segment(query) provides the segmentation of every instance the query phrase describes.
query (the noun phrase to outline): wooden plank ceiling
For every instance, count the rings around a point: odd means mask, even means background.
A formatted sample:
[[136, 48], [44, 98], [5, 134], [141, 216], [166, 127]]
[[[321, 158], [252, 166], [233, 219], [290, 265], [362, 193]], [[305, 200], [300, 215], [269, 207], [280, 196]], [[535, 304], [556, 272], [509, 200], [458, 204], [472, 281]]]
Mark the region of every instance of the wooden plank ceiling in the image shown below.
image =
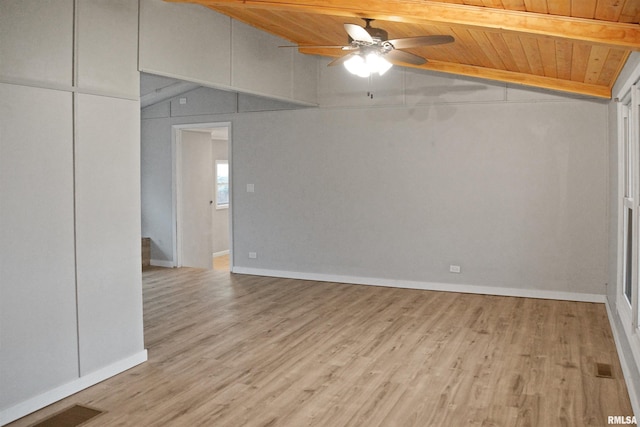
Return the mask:
[[[611, 98], [611, 90], [631, 51], [640, 49], [640, 0], [311, 0], [167, 0], [178, 2], [197, 3], [299, 45], [344, 45], [348, 43], [343, 23], [365, 24], [360, 18], [374, 18], [373, 26], [387, 30], [390, 39], [441, 34], [454, 36], [455, 44], [407, 49], [429, 60], [418, 68], [607, 98]], [[343, 51], [335, 49], [300, 48], [303, 53], [335, 57], [343, 55]]]

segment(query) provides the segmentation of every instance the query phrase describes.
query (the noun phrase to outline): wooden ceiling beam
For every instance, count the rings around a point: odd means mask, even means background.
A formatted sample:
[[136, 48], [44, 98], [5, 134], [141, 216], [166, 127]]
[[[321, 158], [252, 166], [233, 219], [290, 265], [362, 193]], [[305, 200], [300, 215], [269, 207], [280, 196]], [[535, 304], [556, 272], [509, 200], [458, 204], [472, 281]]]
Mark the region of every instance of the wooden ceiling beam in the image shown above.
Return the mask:
[[460, 25], [482, 28], [486, 30], [509, 31], [524, 34], [559, 38], [624, 48], [640, 51], [640, 25], [517, 11], [437, 2], [426, 0], [369, 0], [365, 1], [339, 0], [165, 0], [173, 2], [195, 3], [211, 7], [249, 7], [258, 9], [275, 10], [360, 18], [365, 17], [397, 22]]
[[[588, 96], [606, 99], [611, 99], [611, 88], [606, 86], [548, 77], [475, 66], [432, 60], [430, 60], [425, 64], [417, 66], [407, 64], [402, 66], [420, 69], [491, 80], [527, 86], [530, 86]], [[331, 49], [316, 49], [306, 48], [299, 51], [302, 53], [335, 57], [342, 55]]]

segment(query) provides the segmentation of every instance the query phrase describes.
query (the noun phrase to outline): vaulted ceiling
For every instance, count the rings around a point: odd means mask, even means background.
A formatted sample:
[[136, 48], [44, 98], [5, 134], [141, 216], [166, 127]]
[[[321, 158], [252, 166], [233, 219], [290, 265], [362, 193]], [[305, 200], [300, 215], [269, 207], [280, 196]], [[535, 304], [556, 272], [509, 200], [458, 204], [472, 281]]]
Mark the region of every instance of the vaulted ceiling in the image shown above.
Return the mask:
[[[469, 76], [607, 98], [611, 98], [611, 90], [631, 51], [640, 50], [640, 0], [312, 0], [167, 0], [179, 2], [197, 3], [299, 45], [347, 45], [343, 23], [365, 24], [360, 18], [374, 18], [373, 26], [387, 30], [390, 39], [437, 34], [451, 35], [457, 40], [453, 44], [407, 49], [412, 53], [425, 57], [428, 62], [415, 68]], [[299, 48], [304, 53], [335, 57], [344, 55], [340, 49]]]

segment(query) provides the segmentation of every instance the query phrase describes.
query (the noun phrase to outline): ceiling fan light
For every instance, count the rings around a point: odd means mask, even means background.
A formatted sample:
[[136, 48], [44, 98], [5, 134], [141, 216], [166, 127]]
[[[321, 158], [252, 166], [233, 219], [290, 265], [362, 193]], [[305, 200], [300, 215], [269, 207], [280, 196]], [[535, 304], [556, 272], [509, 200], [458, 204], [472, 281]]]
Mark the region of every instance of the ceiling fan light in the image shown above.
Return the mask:
[[377, 73], [381, 76], [385, 74], [393, 65], [382, 56], [378, 53], [370, 53], [367, 55], [366, 62], [368, 67], [371, 73]]
[[351, 73], [360, 77], [364, 77], [365, 78], [370, 76], [371, 72], [368, 65], [364, 58], [360, 55], [354, 55], [346, 61], [344, 63], [345, 68]]

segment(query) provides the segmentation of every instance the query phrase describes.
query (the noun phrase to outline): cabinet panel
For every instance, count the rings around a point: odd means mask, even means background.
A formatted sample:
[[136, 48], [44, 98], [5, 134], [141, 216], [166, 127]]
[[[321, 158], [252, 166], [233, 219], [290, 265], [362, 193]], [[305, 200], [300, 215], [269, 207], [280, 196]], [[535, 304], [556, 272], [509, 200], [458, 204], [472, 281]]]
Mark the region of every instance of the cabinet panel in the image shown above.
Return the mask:
[[230, 18], [199, 5], [173, 4], [157, 0], [142, 0], [140, 12], [140, 70], [153, 73], [175, 77], [190, 81], [228, 86], [230, 82]]
[[76, 178], [76, 219], [78, 310], [81, 374], [84, 375], [143, 350], [140, 230], [140, 129], [139, 102], [133, 101], [79, 94], [76, 102], [77, 126], [75, 152]]
[[135, 98], [139, 97], [139, 76], [137, 68], [138, 16], [138, 2], [134, 0], [111, 0], [107, 1], [82, 0], [78, 2], [78, 34], [77, 38], [78, 54], [78, 86], [82, 89], [97, 90]]
[[238, 89], [264, 95], [271, 95], [283, 98], [292, 99], [293, 63], [293, 49], [279, 49], [278, 45], [287, 44], [288, 42], [242, 23], [233, 20], [232, 43], [232, 86]]
[[74, 254], [73, 168], [72, 123], [72, 97], [70, 93], [12, 85], [0, 84], [0, 202], [0, 326], [0, 409], [6, 408], [77, 378], [78, 374]]
[[293, 99], [311, 103], [318, 103], [318, 57], [293, 52]]
[[16, 79], [68, 85], [72, 85], [73, 9], [73, 0], [1, 0], [0, 5], [0, 78]]

